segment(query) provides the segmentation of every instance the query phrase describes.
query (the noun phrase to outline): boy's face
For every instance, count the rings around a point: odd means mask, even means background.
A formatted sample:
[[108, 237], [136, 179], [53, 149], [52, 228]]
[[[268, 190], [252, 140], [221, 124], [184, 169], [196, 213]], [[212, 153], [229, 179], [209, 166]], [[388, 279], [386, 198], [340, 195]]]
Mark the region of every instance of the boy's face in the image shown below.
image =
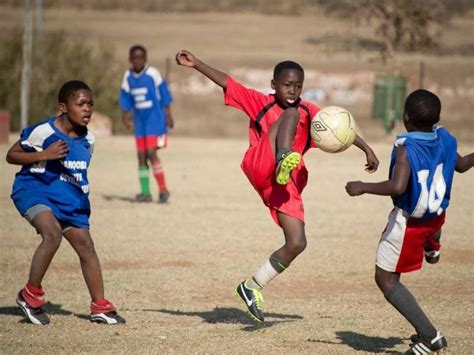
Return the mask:
[[88, 90], [78, 90], [73, 95], [69, 96], [66, 103], [59, 103], [59, 109], [62, 114], [67, 114], [67, 116], [72, 125], [75, 126], [85, 127], [90, 122], [92, 114], [94, 110], [94, 106], [92, 93]]
[[129, 59], [132, 66], [132, 70], [137, 73], [141, 72], [144, 68], [147, 60], [145, 52], [139, 49], [135, 49], [131, 54]]
[[301, 94], [302, 93], [304, 77], [302, 72], [298, 70], [294, 69], [285, 69], [276, 77], [271, 81], [271, 86], [275, 91], [275, 97], [283, 106], [288, 107], [295, 105]]

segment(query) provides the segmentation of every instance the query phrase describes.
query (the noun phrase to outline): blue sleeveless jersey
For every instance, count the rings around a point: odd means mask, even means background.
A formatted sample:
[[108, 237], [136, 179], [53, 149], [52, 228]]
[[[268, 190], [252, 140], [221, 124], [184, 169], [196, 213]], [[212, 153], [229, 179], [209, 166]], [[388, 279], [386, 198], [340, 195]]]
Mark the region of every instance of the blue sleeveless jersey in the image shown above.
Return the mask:
[[11, 197], [19, 212], [23, 215], [31, 207], [38, 204], [43, 204], [49, 206], [54, 214], [59, 220], [67, 222], [76, 227], [89, 227], [88, 218], [90, 214], [89, 187], [87, 172], [92, 155], [95, 139], [93, 135], [89, 132], [74, 139], [68, 136], [58, 129], [54, 124], [56, 117], [54, 116], [33, 126], [25, 128], [20, 134], [20, 143], [23, 150], [27, 152], [43, 151], [52, 144], [59, 140], [65, 141], [69, 149], [67, 156], [62, 159], [56, 160], [42, 161], [35, 164], [23, 165], [20, 171], [16, 174]]
[[427, 220], [441, 214], [449, 205], [451, 189], [457, 156], [457, 141], [444, 127], [437, 127], [431, 132], [410, 132], [397, 136], [396, 142], [392, 152], [389, 177], [392, 177], [397, 149], [401, 145], [405, 147], [411, 171], [407, 189], [402, 195], [392, 197], [394, 205], [404, 210], [413, 218]]
[[[140, 127], [139, 131], [135, 133], [138, 136], [144, 136], [151, 133], [159, 135], [167, 133], [167, 128], [164, 108], [172, 102], [172, 98], [167, 83], [156, 68], [147, 65], [139, 74], [134, 72], [130, 69], [125, 72], [122, 82], [120, 93], [120, 108], [126, 111], [133, 111], [135, 128]], [[150, 127], [151, 132], [148, 132], [148, 127]]]

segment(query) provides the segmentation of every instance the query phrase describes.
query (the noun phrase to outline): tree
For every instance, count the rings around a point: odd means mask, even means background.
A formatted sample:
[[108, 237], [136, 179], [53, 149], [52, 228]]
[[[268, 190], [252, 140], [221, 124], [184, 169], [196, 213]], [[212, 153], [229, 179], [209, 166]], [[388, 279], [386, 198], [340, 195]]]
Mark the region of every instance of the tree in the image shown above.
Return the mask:
[[363, 3], [358, 12], [370, 21], [376, 23], [376, 34], [383, 43], [381, 54], [384, 61], [393, 56], [396, 51], [421, 51], [434, 48], [438, 46], [442, 28], [449, 20], [448, 13], [445, 2], [438, 0], [363, 0]]

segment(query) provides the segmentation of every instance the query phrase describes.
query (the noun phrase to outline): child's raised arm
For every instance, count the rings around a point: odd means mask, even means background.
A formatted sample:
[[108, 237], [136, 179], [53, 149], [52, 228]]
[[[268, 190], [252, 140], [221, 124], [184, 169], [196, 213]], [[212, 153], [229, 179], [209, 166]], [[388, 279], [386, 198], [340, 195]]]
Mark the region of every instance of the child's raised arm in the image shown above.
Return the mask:
[[458, 152], [455, 168], [456, 172], [463, 173], [468, 170], [474, 166], [474, 153], [464, 156], [460, 156]]
[[11, 164], [20, 165], [26, 165], [38, 163], [38, 162], [48, 160], [55, 160], [63, 158], [66, 156], [69, 150], [67, 143], [61, 140], [59, 140], [47, 147], [44, 151], [28, 152], [24, 151], [21, 146], [18, 140], [8, 151], [6, 157], [6, 161]]
[[180, 65], [196, 69], [218, 85], [225, 89], [227, 86], [227, 74], [209, 66], [195, 57], [192, 53], [186, 50], [180, 50], [176, 55], [176, 61], [178, 65]]

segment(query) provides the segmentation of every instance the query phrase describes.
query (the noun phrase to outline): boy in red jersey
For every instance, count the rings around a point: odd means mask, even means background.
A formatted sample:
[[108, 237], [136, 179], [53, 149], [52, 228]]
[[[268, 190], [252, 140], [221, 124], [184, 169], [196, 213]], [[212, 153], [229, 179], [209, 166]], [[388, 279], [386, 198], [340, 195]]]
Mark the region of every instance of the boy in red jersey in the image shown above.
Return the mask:
[[[250, 145], [241, 164], [242, 169], [268, 208], [274, 220], [283, 230], [285, 238], [285, 244], [273, 253], [270, 257], [254, 275], [237, 286], [236, 293], [245, 304], [252, 318], [260, 323], [265, 319], [262, 311], [263, 301], [261, 289], [280, 273], [286, 269], [290, 264], [306, 247], [306, 239], [304, 227], [304, 211], [301, 193], [307, 183], [308, 173], [301, 156], [313, 145], [309, 133], [311, 118], [319, 111], [318, 107], [300, 99], [304, 78], [304, 72], [300, 65], [291, 61], [280, 62], [275, 68], [271, 86], [276, 94], [268, 95], [245, 87], [224, 73], [211, 67], [199, 60], [190, 51], [182, 50], [176, 54], [177, 64], [195, 69], [224, 89], [225, 103], [245, 112], [250, 117], [249, 138]], [[366, 171], [373, 172], [377, 169], [378, 161], [372, 150], [358, 135], [354, 144], [366, 153], [367, 159]]]

